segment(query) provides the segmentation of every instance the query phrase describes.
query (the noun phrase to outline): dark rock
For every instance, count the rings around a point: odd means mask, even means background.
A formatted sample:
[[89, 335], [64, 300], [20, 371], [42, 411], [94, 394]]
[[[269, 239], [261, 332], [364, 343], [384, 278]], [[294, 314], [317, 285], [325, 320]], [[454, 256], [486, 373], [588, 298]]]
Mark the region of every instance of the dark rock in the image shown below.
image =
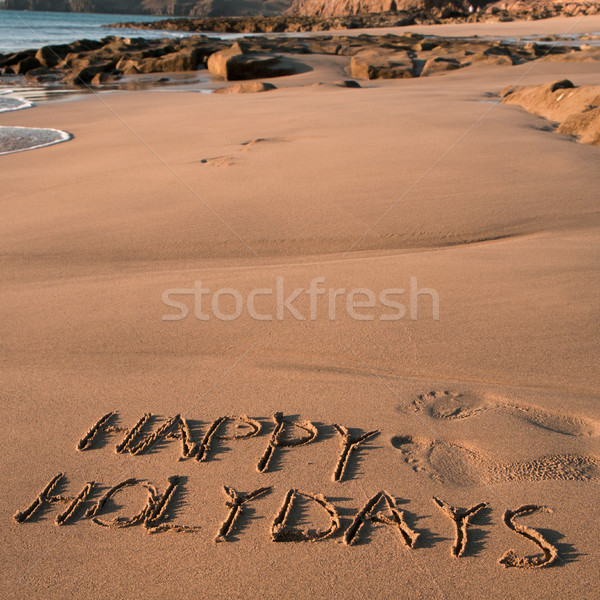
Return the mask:
[[52, 68], [58, 65], [71, 51], [71, 46], [64, 44], [66, 45], [54, 45], [41, 47], [36, 53], [35, 57], [40, 63], [43, 66]]
[[439, 42], [437, 42], [430, 40], [422, 40], [421, 42], [416, 45], [417, 49], [421, 51], [429, 51], [439, 46]]
[[559, 81], [552, 83], [550, 88], [551, 92], [554, 92], [559, 89], [568, 89], [575, 88], [575, 86], [571, 81], [567, 79], [564, 79]]
[[20, 61], [18, 64], [12, 66], [15, 74], [25, 74], [29, 71], [38, 68], [42, 66], [38, 60], [34, 56], [30, 56]]
[[504, 45], [493, 45], [483, 51], [485, 56], [511, 56], [511, 49]]
[[339, 81], [333, 82], [333, 84], [339, 87], [350, 88], [360, 88], [362, 87], [359, 82], [352, 80], [342, 80], [344, 81]]
[[35, 51], [27, 50], [17, 52], [4, 57], [0, 62], [0, 67], [10, 66], [15, 65], [22, 61], [35, 55]]
[[96, 76], [101, 73], [109, 73], [113, 71], [116, 65], [114, 61], [87, 66], [77, 71], [69, 71], [64, 78], [64, 82], [78, 85], [89, 85]]
[[50, 69], [46, 67], [42, 67], [34, 69], [28, 71], [25, 76], [25, 80], [32, 83], [37, 83], [41, 84], [58, 82], [61, 81], [63, 74], [59, 71]]
[[93, 77], [90, 83], [94, 86], [98, 86], [118, 81], [122, 78], [121, 75], [113, 74], [114, 73], [99, 72]]

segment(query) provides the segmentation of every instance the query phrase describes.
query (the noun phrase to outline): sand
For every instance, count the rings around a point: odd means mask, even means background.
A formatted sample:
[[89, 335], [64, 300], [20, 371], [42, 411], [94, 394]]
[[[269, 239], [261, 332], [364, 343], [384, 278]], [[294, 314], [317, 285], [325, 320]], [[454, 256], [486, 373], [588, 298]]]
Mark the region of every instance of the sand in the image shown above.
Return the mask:
[[[362, 90], [313, 83], [346, 80], [343, 58], [311, 57], [312, 72], [276, 80], [278, 89], [259, 94], [208, 95], [191, 92], [114, 93], [46, 104], [1, 115], [1, 125], [59, 129], [73, 135], [71, 142], [1, 157], [2, 399], [2, 597], [33, 598], [592, 598], [597, 584], [600, 457], [598, 294], [600, 149], [559, 133], [546, 119], [498, 102], [500, 90], [512, 85], [540, 85], [566, 78], [581, 86], [600, 84], [597, 63], [538, 62], [514, 67], [478, 65], [433, 78], [368, 83]], [[284, 299], [318, 278], [312, 289], [340, 290], [333, 321], [324, 296], [305, 294], [288, 307], [277, 307], [277, 285], [284, 286]], [[222, 288], [234, 288], [245, 304], [236, 320], [216, 319], [236, 312], [234, 297], [222, 295], [214, 310], [209, 300]], [[381, 291], [401, 288], [406, 315], [398, 320], [399, 309], [381, 304]], [[196, 283], [209, 291], [196, 316], [190, 291]], [[188, 318], [176, 320], [183, 310], [161, 300], [175, 288], [189, 295], [166, 297], [187, 305]], [[354, 296], [363, 306], [344, 306], [349, 290], [371, 289], [376, 297]], [[273, 290], [255, 297], [255, 313], [272, 320], [250, 318], [246, 299], [255, 290]], [[411, 286], [424, 292], [410, 310]]]

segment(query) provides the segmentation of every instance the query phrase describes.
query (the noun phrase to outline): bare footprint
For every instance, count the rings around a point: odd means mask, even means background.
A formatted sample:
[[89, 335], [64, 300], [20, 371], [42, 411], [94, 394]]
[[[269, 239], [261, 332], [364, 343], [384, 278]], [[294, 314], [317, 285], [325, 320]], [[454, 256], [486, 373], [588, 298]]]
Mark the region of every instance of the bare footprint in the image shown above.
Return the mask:
[[490, 484], [498, 484], [513, 481], [529, 482], [553, 480], [558, 481], [592, 481], [600, 478], [600, 460], [590, 456], [566, 454], [545, 456], [531, 461], [510, 463], [498, 463], [483, 453], [459, 444], [404, 435], [392, 437], [391, 444], [401, 452], [404, 459], [416, 472], [424, 473], [433, 479], [442, 483], [459, 485]]
[[200, 163], [208, 166], [217, 167], [229, 167], [233, 165], [234, 161], [233, 157], [229, 156], [222, 156], [218, 157], [203, 159], [200, 160]]
[[417, 399], [413, 401], [412, 406], [413, 410], [426, 413], [430, 418], [451, 420], [468, 418], [480, 413], [490, 408], [484, 399], [474, 394], [462, 393], [446, 390], [432, 391], [418, 395]]
[[[225, 155], [216, 157], [201, 159], [200, 163], [207, 166], [220, 167], [229, 167], [235, 164], [235, 157], [231, 155]], [[285, 140], [277, 138], [256, 138], [240, 143], [237, 153], [246, 153], [250, 151], [259, 144], [270, 142], [285, 141]]]
[[247, 152], [254, 148], [258, 144], [272, 141], [276, 141], [274, 139], [260, 138], [257, 138], [241, 143], [241, 152]]
[[534, 407], [529, 407], [510, 404], [496, 406], [498, 410], [510, 411], [515, 415], [537, 426], [548, 430], [566, 435], [577, 436], [596, 436], [600, 434], [600, 424], [592, 420], [586, 418], [569, 415], [550, 412]]
[[576, 416], [551, 412], [537, 407], [530, 407], [488, 400], [474, 393], [468, 392], [461, 393], [448, 390], [438, 390], [418, 395], [410, 407], [417, 412], [422, 412], [435, 419], [450, 420], [464, 419], [487, 412], [494, 411], [507, 413], [522, 419], [534, 425], [553, 432], [573, 436], [595, 436], [600, 434], [600, 424], [592, 420]]

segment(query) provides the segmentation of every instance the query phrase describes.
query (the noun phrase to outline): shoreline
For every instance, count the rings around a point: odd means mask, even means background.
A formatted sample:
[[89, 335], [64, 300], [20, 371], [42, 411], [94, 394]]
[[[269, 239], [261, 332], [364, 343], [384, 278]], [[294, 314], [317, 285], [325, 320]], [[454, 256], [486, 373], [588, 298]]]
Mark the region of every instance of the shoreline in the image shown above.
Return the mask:
[[[463, 68], [479, 61], [510, 65], [553, 55], [553, 59], [573, 61], [596, 60], [600, 57], [600, 34], [594, 33], [600, 25], [599, 17], [581, 17], [574, 22], [558, 19], [549, 27], [566, 27], [561, 35], [547, 35], [548, 26], [534, 28], [530, 25], [486, 29], [458, 26], [429, 26], [418, 30], [401, 28], [347, 32], [318, 36], [276, 34], [240, 37], [232, 48], [243, 46], [247, 71], [226, 79], [240, 80], [272, 76], [264, 59], [270, 56], [271, 62], [281, 55], [290, 57], [295, 65], [286, 67], [289, 72], [301, 72], [306, 56], [328, 55], [351, 58], [349, 75], [363, 79], [418, 77], [429, 73], [440, 74], [455, 68]], [[142, 75], [155, 74], [154, 83], [171, 85], [170, 77], [156, 76], [157, 72], [169, 74], [175, 71], [197, 73], [210, 66], [209, 58], [225, 51], [230, 41], [202, 36], [193, 36], [179, 40], [149, 40], [109, 37], [98, 41], [80, 40], [67, 45], [43, 47], [0, 56], [0, 82], [13, 87], [20, 84], [71, 88], [91, 86], [98, 89], [116, 89], [135, 86], [138, 79], [144, 85]], [[532, 38], [532, 30], [545, 37]], [[505, 37], [493, 34], [503, 30]], [[524, 31], [529, 32], [529, 38], [523, 39]], [[487, 32], [483, 37], [473, 31]], [[141, 76], [124, 80], [123, 76]], [[261, 59], [265, 66], [259, 67]]]

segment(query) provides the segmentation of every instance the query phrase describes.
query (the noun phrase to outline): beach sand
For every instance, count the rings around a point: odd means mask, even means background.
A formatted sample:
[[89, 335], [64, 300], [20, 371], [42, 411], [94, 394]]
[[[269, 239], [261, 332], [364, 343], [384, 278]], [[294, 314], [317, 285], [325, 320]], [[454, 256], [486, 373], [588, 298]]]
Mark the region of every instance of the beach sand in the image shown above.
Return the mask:
[[[1, 115], [1, 125], [53, 128], [74, 134], [69, 143], [1, 157], [2, 365], [2, 596], [6, 598], [474, 598], [593, 598], [597, 587], [600, 442], [598, 299], [600, 149], [555, 132], [545, 119], [500, 103], [497, 95], [508, 85], [544, 84], [567, 77], [577, 85], [600, 85], [597, 63], [536, 62], [513, 67], [477, 65], [439, 77], [365, 83], [363, 90], [312, 84], [346, 79], [344, 58], [308, 57], [312, 71], [274, 81], [280, 89], [261, 94], [221, 95], [158, 91], [90, 96]], [[234, 288], [245, 301], [252, 290], [284, 286], [285, 298], [317, 278], [322, 289], [403, 289], [407, 314], [400, 320], [380, 320], [394, 312], [380, 304], [354, 310], [374, 320], [351, 318], [340, 294], [334, 319], [330, 319], [326, 295], [317, 296], [313, 320], [306, 292], [293, 305], [304, 320], [297, 320], [287, 308], [278, 320], [276, 292], [256, 297], [257, 312], [273, 319], [215, 319], [208, 295], [202, 310], [211, 318], [197, 319], [191, 295], [177, 297], [189, 307], [187, 319], [163, 320], [178, 311], [162, 302], [164, 290]], [[111, 427], [128, 430], [146, 413], [157, 415], [144, 432], [181, 414], [199, 445], [212, 425], [220, 428], [204, 447], [205, 460], [179, 460], [183, 440], [166, 436], [144, 452], [114, 452], [125, 431], [100, 432], [82, 452], [76, 446], [98, 419], [112, 411]], [[172, 476], [179, 476], [173, 498], [161, 513], [156, 503], [130, 527], [103, 527], [84, 515], [113, 486], [132, 478], [152, 482], [160, 497]], [[508, 550], [544, 561], [542, 549], [506, 525], [505, 512], [526, 505], [551, 508], [515, 516], [514, 525], [534, 528], [559, 554], [551, 566], [535, 569], [504, 567], [498, 561]], [[139, 514], [147, 502], [148, 488], [132, 482], [95, 510], [99, 524]], [[328, 529], [330, 513], [310, 495], [323, 494], [339, 514], [341, 528], [317, 542], [272, 540], [272, 522], [285, 516], [290, 529]], [[86, 500], [57, 527], [55, 517], [69, 508], [69, 502], [51, 502], [15, 521], [59, 472], [66, 476], [47, 494], [75, 498], [88, 482], [96, 482]], [[314, 435], [292, 424], [310, 420], [319, 435], [298, 447], [276, 447], [263, 473], [256, 470], [272, 435], [276, 412], [284, 412], [288, 441]], [[434, 496], [462, 509], [489, 503], [472, 516], [463, 557], [452, 556], [457, 524], [432, 500]], [[343, 438], [332, 424], [348, 427], [352, 433], [380, 432], [351, 451], [341, 481], [333, 481]], [[224, 485], [243, 495], [266, 486], [271, 490], [248, 502], [230, 530]], [[387, 522], [365, 522], [352, 540], [348, 532], [359, 511], [382, 490], [386, 492], [370, 516], [387, 515]], [[236, 440], [251, 429], [218, 418], [244, 414], [263, 423], [258, 435]], [[394, 500], [404, 528], [420, 534], [413, 549], [402, 534], [386, 497]], [[410, 315], [410, 286], [436, 291], [420, 295]], [[574, 19], [543, 22], [563, 34]], [[234, 313], [233, 297], [223, 296], [217, 310]], [[599, 19], [585, 18], [577, 27], [597, 32]], [[290, 489], [299, 490], [287, 515], [284, 501]], [[522, 23], [501, 26], [520, 35]], [[461, 36], [482, 31], [461, 25]], [[199, 528], [183, 532], [160, 524]]]

